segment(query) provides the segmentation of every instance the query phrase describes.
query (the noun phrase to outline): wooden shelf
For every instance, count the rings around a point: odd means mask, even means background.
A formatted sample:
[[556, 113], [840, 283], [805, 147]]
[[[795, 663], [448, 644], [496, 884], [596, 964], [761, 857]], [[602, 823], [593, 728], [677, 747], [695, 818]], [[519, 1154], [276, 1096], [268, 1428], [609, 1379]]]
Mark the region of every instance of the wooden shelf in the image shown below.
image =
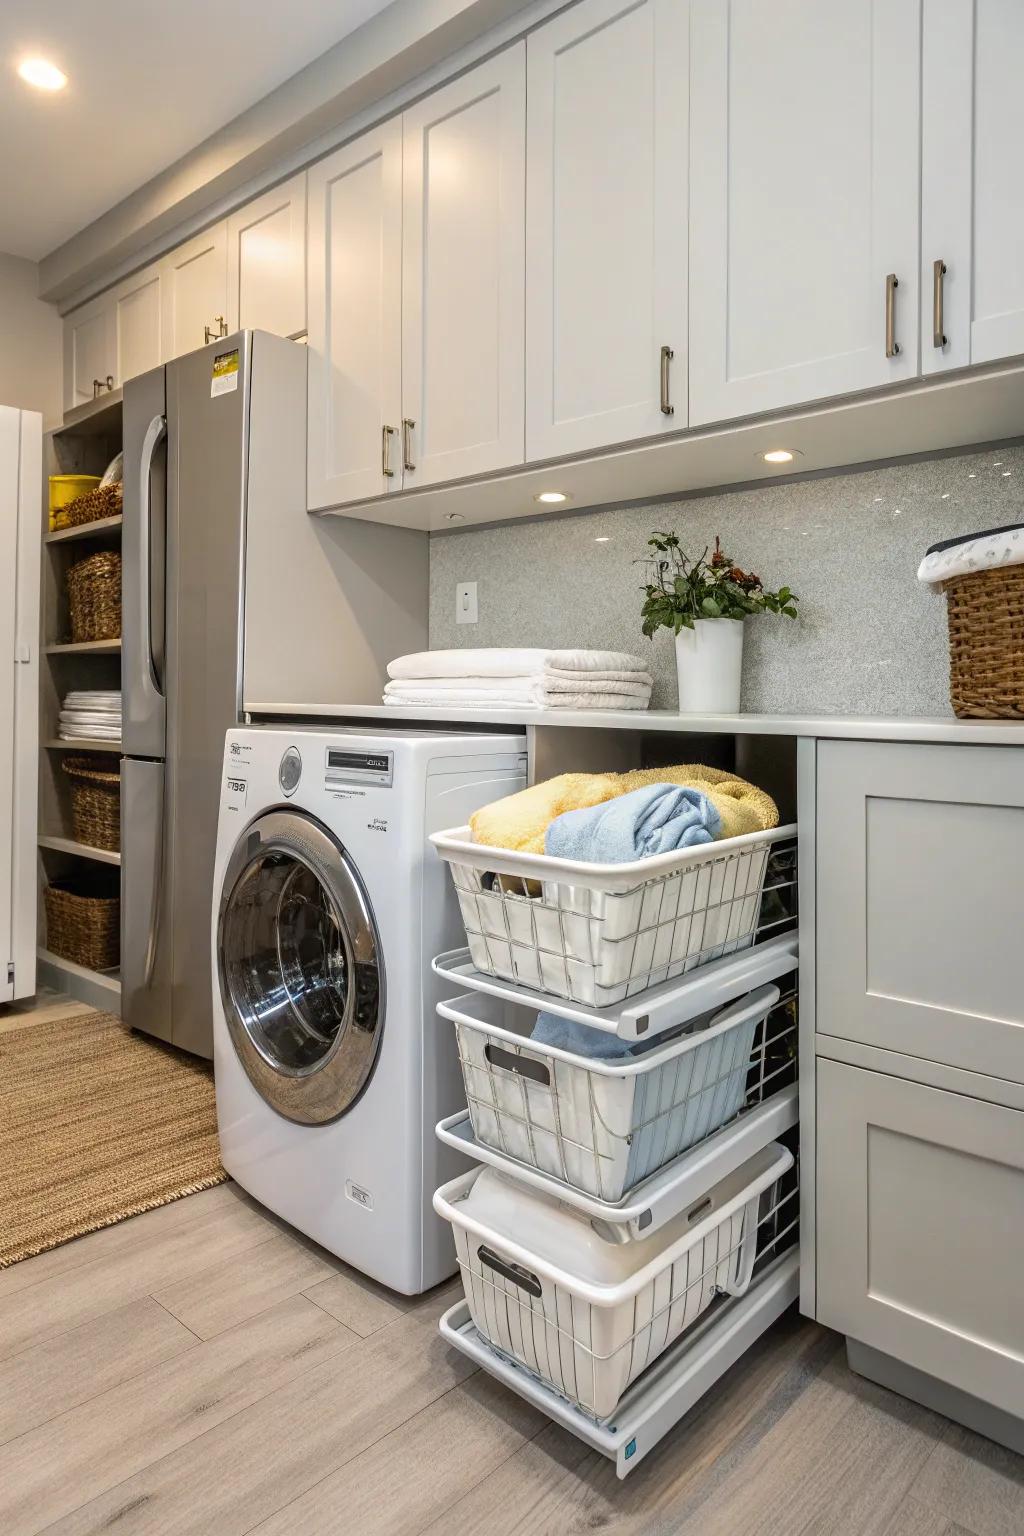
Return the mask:
[[73, 527], [48, 532], [45, 536], [45, 543], [50, 544], [59, 544], [102, 535], [109, 535], [120, 531], [123, 524], [123, 514], [100, 519]]
[[119, 852], [96, 848], [67, 837], [44, 834], [39, 834], [38, 843], [41, 847], [110, 865], [120, 866], [121, 857]]
[[81, 1000], [101, 1008], [118, 1008], [121, 992], [120, 971], [102, 972], [92, 970], [55, 954], [41, 945], [37, 950], [37, 958], [42, 966], [57, 974], [57, 979], [63, 981], [65, 990]]
[[122, 751], [122, 744], [120, 740], [81, 738], [69, 739], [51, 738], [44, 741], [44, 747], [55, 750], [108, 752], [120, 755]]
[[45, 647], [46, 654], [51, 655], [65, 654], [70, 655], [86, 655], [91, 654], [98, 655], [117, 654], [121, 652], [122, 643], [119, 638], [115, 640], [110, 640], [87, 642], [75, 642], [50, 644]]

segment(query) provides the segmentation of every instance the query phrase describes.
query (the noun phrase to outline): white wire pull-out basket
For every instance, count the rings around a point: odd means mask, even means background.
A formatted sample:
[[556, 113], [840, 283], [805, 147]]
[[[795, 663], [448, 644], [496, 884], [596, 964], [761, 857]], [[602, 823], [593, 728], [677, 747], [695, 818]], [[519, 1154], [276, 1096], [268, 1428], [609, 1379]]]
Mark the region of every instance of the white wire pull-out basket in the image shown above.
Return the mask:
[[556, 996], [599, 1007], [611, 1006], [649, 987], [753, 943], [758, 931], [776, 931], [792, 922], [794, 912], [781, 897], [797, 881], [792, 857], [779, 880], [779, 913], [759, 925], [766, 872], [773, 849], [796, 838], [795, 824], [623, 864], [599, 865], [473, 844], [469, 826], [432, 834], [431, 841], [450, 866], [473, 962], [479, 970]]
[[628, 1385], [702, 1315], [720, 1293], [741, 1297], [749, 1286], [759, 1248], [759, 1228], [774, 1223], [770, 1241], [777, 1244], [783, 1177], [794, 1166], [791, 1152], [773, 1143], [652, 1237], [619, 1245], [601, 1240], [584, 1216], [515, 1184], [492, 1169], [474, 1170], [440, 1189], [434, 1197], [435, 1210], [452, 1224], [468, 1306], [477, 1330], [495, 1350], [516, 1361], [598, 1422], [611, 1416]]
[[615, 1203], [637, 1184], [714, 1133], [740, 1113], [794, 1080], [796, 1039], [795, 995], [791, 991], [781, 1006], [778, 986], [764, 986], [717, 1013], [702, 1016], [644, 1053], [603, 1060], [532, 1041], [535, 1010], [478, 992], [438, 1004], [438, 1014], [454, 1023], [469, 1110], [477, 1141], [601, 1200]]

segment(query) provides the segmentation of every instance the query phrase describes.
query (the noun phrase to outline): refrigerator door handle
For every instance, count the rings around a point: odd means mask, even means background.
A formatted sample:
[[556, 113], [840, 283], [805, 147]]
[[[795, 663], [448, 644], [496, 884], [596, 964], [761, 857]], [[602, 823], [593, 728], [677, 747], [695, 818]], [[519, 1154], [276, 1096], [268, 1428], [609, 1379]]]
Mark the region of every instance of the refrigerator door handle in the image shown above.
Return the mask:
[[138, 559], [135, 577], [138, 583], [140, 649], [138, 674], [132, 683], [150, 706], [162, 697], [161, 680], [157, 676], [152, 640], [151, 571], [151, 536], [152, 526], [151, 479], [154, 457], [167, 432], [166, 418], [160, 414], [152, 418], [144, 435], [140, 459]]

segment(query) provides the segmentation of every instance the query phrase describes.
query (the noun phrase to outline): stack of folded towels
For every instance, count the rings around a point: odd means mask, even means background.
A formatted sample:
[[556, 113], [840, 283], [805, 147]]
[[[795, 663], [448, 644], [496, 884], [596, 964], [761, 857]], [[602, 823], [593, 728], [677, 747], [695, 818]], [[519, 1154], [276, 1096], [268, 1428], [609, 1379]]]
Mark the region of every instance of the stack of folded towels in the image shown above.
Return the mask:
[[122, 732], [122, 708], [120, 692], [92, 690], [70, 691], [64, 699], [59, 718], [58, 736], [64, 740], [88, 739], [120, 741]]
[[654, 680], [639, 656], [609, 651], [488, 648], [432, 651], [404, 656], [390, 663], [383, 703], [397, 707], [624, 709], [647, 710]]

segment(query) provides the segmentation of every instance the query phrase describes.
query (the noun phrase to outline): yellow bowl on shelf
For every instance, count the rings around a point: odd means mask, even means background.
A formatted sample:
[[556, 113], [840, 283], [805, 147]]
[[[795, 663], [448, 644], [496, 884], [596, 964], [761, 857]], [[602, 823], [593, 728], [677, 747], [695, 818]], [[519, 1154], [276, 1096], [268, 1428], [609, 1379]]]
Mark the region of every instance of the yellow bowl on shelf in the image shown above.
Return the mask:
[[94, 475], [74, 474], [63, 474], [49, 476], [49, 509], [52, 523], [52, 513], [65, 506], [99, 485], [102, 477]]

